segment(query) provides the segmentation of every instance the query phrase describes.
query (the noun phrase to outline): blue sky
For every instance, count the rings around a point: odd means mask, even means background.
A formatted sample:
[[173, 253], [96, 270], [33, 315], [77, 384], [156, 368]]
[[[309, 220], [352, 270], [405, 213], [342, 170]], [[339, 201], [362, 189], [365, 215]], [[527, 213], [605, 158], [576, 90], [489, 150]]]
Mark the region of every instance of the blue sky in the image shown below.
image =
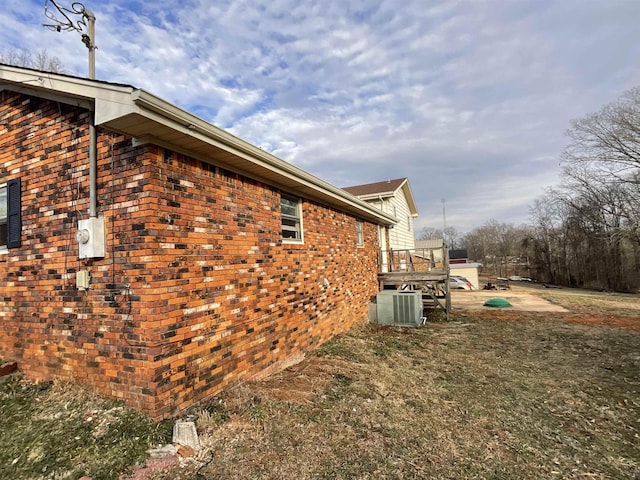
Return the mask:
[[[254, 1], [178, 0], [98, 0], [83, 2], [96, 16], [96, 78], [141, 87], [340, 187], [408, 176], [418, 205], [417, 229], [442, 226], [442, 199], [446, 200], [447, 224], [465, 232], [490, 220], [517, 224], [527, 222], [532, 201], [559, 180], [559, 162], [570, 121], [595, 111], [640, 82], [640, 1], [600, 0], [429, 1], [259, 0]], [[0, 16], [0, 51], [23, 49], [35, 53], [43, 49], [62, 60], [72, 74], [87, 75], [87, 52], [77, 33], [45, 30], [44, 0], [4, 0]]]

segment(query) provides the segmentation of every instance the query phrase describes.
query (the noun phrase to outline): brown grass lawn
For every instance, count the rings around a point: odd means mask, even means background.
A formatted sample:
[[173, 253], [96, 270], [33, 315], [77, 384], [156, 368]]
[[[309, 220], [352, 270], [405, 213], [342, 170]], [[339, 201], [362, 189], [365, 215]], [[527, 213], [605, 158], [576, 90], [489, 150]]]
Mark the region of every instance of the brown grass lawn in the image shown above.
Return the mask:
[[[154, 478], [262, 478], [277, 479], [390, 478], [495, 479], [640, 478], [640, 332], [637, 328], [640, 319], [632, 313], [637, 297], [588, 296], [589, 307], [575, 309], [583, 300], [562, 289], [547, 292], [549, 299], [573, 311], [562, 315], [499, 311], [458, 314], [450, 323], [429, 323], [425, 329], [365, 327], [330, 342], [297, 366], [259, 383], [244, 385], [228, 392], [197, 413], [205, 448], [191, 464]], [[622, 321], [614, 328], [593, 323], [598, 316], [605, 322]]]
[[[382, 328], [368, 325], [329, 342], [298, 365], [262, 381], [241, 385], [194, 411], [203, 448], [197, 455], [168, 471], [151, 474], [152, 479], [412, 479], [416, 478], [451, 479], [640, 479], [640, 330], [631, 328], [640, 321], [634, 313], [636, 298], [616, 303], [618, 297], [575, 299], [567, 290], [544, 293], [572, 311], [568, 314], [497, 311], [459, 313], [449, 322], [434, 322], [421, 329]], [[0, 468], [3, 478], [62, 478], [66, 477], [8, 476], [12, 470]], [[626, 324], [596, 322], [593, 318], [624, 320]], [[94, 478], [118, 478], [112, 473], [94, 472]], [[28, 457], [29, 445], [21, 447]]]

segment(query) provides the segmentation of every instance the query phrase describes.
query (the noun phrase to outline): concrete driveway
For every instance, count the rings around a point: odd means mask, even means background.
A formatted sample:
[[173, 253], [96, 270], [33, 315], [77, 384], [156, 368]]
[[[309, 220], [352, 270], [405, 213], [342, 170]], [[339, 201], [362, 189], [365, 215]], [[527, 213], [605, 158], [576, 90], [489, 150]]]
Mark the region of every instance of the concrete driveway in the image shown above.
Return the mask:
[[513, 306], [505, 310], [527, 311], [534, 312], [567, 312], [568, 310], [563, 307], [554, 304], [531, 293], [517, 290], [491, 290], [487, 291], [483, 290], [475, 291], [453, 290], [451, 293], [452, 310], [497, 310], [496, 308], [483, 306], [484, 302], [491, 298], [501, 298], [506, 300]]

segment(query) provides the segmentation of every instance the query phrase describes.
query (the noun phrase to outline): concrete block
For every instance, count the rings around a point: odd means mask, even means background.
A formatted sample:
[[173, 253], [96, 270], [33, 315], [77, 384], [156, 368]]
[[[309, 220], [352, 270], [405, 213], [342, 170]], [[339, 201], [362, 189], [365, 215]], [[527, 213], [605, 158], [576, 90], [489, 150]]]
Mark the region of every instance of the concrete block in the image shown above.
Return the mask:
[[200, 448], [199, 440], [194, 422], [188, 421], [178, 421], [174, 424], [173, 431], [173, 443], [179, 445], [186, 445], [196, 450]]

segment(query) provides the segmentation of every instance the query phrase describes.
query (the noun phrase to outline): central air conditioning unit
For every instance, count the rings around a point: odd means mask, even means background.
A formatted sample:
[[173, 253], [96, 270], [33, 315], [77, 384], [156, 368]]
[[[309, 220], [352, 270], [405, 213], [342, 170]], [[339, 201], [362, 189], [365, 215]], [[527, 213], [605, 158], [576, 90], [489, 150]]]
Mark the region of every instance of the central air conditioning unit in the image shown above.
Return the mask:
[[409, 291], [383, 290], [377, 294], [376, 298], [377, 308], [377, 323], [384, 325], [415, 326], [419, 326], [424, 323], [424, 319], [422, 315], [423, 310], [422, 297], [421, 291]]

